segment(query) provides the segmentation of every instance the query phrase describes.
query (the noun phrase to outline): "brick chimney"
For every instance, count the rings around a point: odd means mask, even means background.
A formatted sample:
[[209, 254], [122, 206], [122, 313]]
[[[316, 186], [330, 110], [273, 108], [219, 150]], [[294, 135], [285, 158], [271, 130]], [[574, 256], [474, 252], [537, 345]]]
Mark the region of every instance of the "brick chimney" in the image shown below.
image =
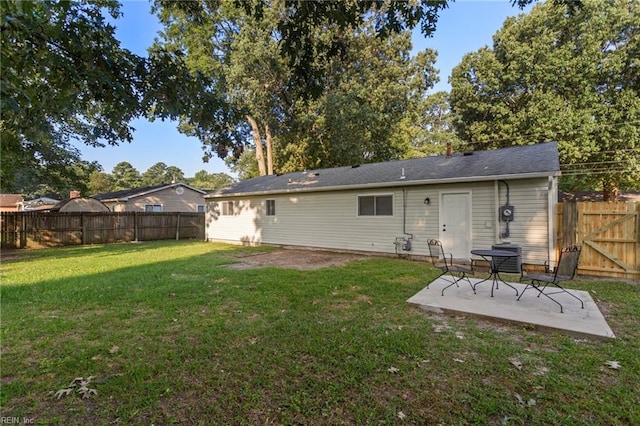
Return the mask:
[[74, 198], [79, 198], [80, 196], [80, 191], [76, 190], [71, 190], [70, 193], [69, 198], [73, 199]]

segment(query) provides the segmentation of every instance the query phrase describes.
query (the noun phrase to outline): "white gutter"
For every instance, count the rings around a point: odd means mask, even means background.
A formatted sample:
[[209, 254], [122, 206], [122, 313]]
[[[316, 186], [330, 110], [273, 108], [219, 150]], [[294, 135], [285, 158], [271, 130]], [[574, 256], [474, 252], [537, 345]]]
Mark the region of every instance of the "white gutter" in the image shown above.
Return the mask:
[[551, 173], [547, 172], [543, 173], [526, 173], [514, 175], [499, 175], [476, 177], [464, 177], [444, 179], [433, 179], [410, 181], [405, 180], [392, 182], [384, 182], [361, 184], [338, 185], [322, 187], [298, 188], [261, 191], [232, 193], [222, 194], [211, 193], [204, 196], [205, 199], [270, 195], [315, 192], [324, 192], [360, 189], [383, 188], [409, 186], [430, 185], [448, 183], [460, 183], [486, 181], [501, 180], [510, 179], [508, 180], [535, 178], [560, 176], [560, 171]]

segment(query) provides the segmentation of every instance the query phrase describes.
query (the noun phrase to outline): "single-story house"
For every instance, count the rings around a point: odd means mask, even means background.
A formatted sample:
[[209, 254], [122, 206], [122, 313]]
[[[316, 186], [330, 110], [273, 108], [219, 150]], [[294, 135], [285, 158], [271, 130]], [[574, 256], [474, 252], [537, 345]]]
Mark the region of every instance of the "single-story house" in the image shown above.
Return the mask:
[[20, 210], [25, 211], [41, 211], [50, 209], [62, 200], [55, 199], [50, 197], [39, 197], [31, 200], [25, 200], [23, 203], [22, 201]]
[[555, 225], [560, 171], [557, 143], [551, 142], [485, 151], [466, 152], [449, 155], [264, 176], [243, 181], [206, 195], [206, 240], [248, 244], [263, 244], [424, 256], [428, 255], [427, 240], [435, 238], [442, 241], [446, 251], [458, 258], [469, 258], [471, 249], [490, 248], [495, 245], [509, 243], [522, 250], [522, 263], [541, 264], [550, 259], [555, 259]]
[[98, 200], [93, 198], [84, 198], [78, 196], [62, 200], [47, 210], [50, 212], [60, 212], [64, 213], [73, 212], [109, 212], [109, 208], [105, 204]]
[[136, 211], [149, 212], [204, 212], [204, 195], [206, 191], [200, 190], [183, 183], [170, 183], [105, 193], [93, 195], [92, 198], [99, 200], [106, 205], [112, 212], [132, 212]]
[[22, 195], [18, 194], [0, 194], [0, 212], [12, 212], [20, 210], [19, 205], [24, 201]]

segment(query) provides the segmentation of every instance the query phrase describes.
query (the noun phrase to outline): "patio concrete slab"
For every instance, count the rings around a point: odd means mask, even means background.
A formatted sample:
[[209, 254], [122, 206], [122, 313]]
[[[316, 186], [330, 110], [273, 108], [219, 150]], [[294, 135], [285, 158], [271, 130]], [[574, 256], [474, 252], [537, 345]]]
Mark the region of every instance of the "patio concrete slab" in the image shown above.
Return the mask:
[[[584, 301], [584, 310], [577, 300], [566, 294], [553, 295], [563, 306], [564, 313], [560, 313], [560, 309], [558, 305], [544, 296], [538, 297], [538, 292], [534, 289], [529, 288], [519, 302], [514, 290], [502, 284], [498, 289], [494, 289], [494, 297], [491, 297], [491, 281], [478, 284], [475, 295], [467, 281], [459, 282], [459, 287], [453, 286], [445, 290], [443, 297], [440, 291], [450, 283], [443, 278], [439, 278], [406, 301], [408, 303], [426, 310], [439, 313], [443, 312], [462, 313], [509, 322], [532, 325], [537, 328], [551, 330], [582, 338], [593, 338], [598, 339], [615, 338], [614, 334], [594, 301], [587, 291], [569, 290]], [[509, 282], [520, 293], [524, 290], [525, 284]], [[482, 279], [470, 278], [471, 282], [475, 284]]]

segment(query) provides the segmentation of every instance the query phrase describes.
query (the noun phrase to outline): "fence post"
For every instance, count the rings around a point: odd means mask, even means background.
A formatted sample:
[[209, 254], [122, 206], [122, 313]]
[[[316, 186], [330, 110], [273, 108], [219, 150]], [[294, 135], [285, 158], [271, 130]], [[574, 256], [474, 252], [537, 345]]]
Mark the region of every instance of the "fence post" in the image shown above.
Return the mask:
[[138, 212], [136, 211], [134, 211], [134, 241], [137, 242], [139, 241], [138, 219]]
[[574, 200], [569, 200], [564, 202], [563, 203], [562, 245], [562, 246], [575, 245], [577, 242], [577, 231], [578, 213], [577, 202]]
[[82, 212], [81, 215], [80, 219], [81, 223], [81, 242], [82, 246], [87, 244], [86, 233], [87, 235], [86, 228], [86, 220], [84, 212]]
[[26, 248], [27, 244], [27, 222], [26, 217], [24, 213], [21, 213], [20, 216], [20, 225], [19, 223], [20, 229], [20, 241], [19, 248], [24, 249], [22, 248]]
[[177, 213], [176, 228], [176, 240], [179, 240], [180, 238], [180, 212]]

